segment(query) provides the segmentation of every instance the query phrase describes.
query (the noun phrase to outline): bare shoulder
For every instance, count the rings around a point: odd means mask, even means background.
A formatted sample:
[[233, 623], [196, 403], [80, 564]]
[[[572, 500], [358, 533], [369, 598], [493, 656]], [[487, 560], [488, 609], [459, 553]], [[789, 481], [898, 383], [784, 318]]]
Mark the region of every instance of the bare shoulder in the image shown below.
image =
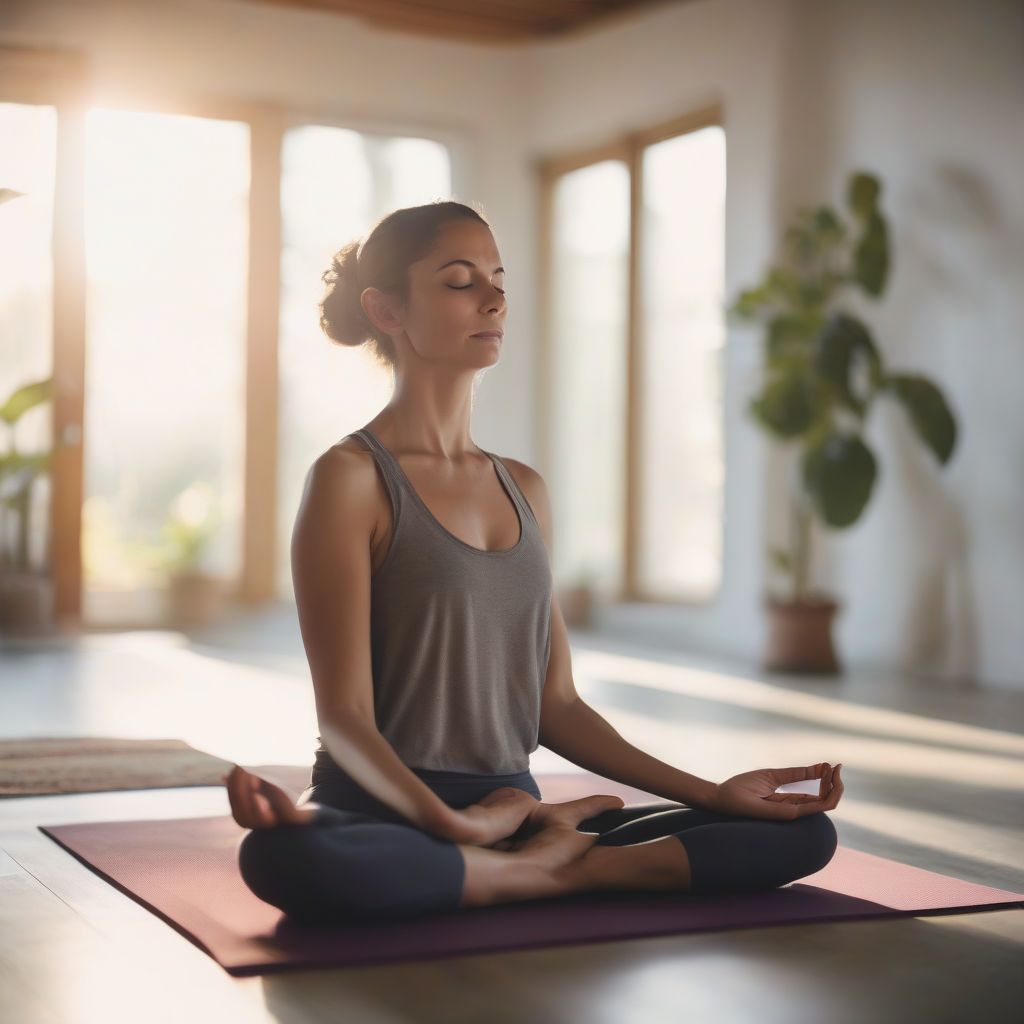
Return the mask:
[[311, 465], [307, 475], [303, 503], [312, 503], [332, 516], [342, 513], [351, 518], [363, 519], [371, 527], [376, 525], [380, 507], [379, 481], [371, 453], [357, 440], [348, 436], [322, 452]]

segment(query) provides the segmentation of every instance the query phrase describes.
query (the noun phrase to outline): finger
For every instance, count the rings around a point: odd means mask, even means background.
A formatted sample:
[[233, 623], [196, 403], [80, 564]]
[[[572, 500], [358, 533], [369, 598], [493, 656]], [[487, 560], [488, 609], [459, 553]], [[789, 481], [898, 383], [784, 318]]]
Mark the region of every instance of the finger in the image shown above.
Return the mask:
[[259, 791], [262, 780], [250, 774], [246, 780], [247, 784], [245, 790], [249, 806], [254, 820], [264, 826], [272, 824], [274, 820], [271, 808], [266, 798]]
[[798, 807], [798, 816], [802, 816], [834, 809], [843, 793], [843, 786], [840, 774], [841, 764], [837, 764], [832, 774], [834, 786], [826, 800], [814, 800]]
[[275, 813], [275, 821], [291, 816], [296, 806], [290, 796], [280, 788], [262, 779], [259, 791]]
[[841, 798], [844, 791], [844, 786], [841, 778], [840, 771], [842, 764], [837, 766], [833, 775], [834, 785], [832, 796], [832, 808], [836, 806]]
[[259, 792], [253, 792], [254, 807], [256, 807], [260, 822], [265, 826], [273, 825], [277, 820], [272, 807], [266, 796]]
[[832, 784], [832, 778], [833, 768], [828, 762], [824, 762], [824, 770], [821, 776], [818, 795], [819, 799], [824, 799], [831, 790]]

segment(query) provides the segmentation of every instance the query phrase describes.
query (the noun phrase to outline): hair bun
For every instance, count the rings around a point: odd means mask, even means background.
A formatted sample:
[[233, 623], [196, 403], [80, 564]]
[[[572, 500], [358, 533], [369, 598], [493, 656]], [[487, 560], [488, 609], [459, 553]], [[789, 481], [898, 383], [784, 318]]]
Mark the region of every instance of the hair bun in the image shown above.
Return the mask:
[[358, 279], [358, 252], [361, 241], [353, 240], [336, 252], [332, 258], [331, 266], [322, 276], [322, 280], [328, 287], [319, 305], [321, 328], [329, 338], [343, 345], [359, 346], [375, 336], [373, 325], [366, 316], [360, 301], [362, 289]]

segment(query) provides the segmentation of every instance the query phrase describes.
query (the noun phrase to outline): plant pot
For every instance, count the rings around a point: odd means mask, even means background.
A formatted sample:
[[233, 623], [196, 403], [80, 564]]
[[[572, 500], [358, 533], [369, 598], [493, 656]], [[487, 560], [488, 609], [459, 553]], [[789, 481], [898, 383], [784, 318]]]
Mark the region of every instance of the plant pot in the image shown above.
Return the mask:
[[54, 596], [53, 582], [48, 576], [37, 573], [6, 572], [0, 575], [0, 630], [5, 633], [37, 635], [51, 632], [53, 628]]
[[582, 584], [568, 587], [562, 590], [558, 597], [558, 603], [566, 625], [575, 628], [587, 628], [591, 624], [594, 607], [594, 595], [593, 588], [586, 584]]
[[171, 624], [179, 626], [192, 626], [206, 624], [218, 618], [224, 609], [225, 599], [225, 587], [219, 579], [201, 573], [184, 572], [175, 574], [169, 577], [167, 591], [168, 615]]
[[764, 602], [768, 625], [767, 643], [762, 665], [765, 670], [802, 673], [839, 674], [842, 670], [834, 650], [831, 632], [832, 623], [840, 605], [830, 598], [809, 596], [797, 602], [769, 595]]

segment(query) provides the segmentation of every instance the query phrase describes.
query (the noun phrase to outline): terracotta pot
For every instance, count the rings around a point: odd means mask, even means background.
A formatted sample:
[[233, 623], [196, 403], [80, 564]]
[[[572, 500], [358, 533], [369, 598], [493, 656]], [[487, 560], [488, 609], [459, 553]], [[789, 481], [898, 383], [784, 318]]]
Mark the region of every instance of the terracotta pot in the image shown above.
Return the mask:
[[199, 573], [179, 573], [169, 577], [167, 592], [168, 616], [172, 624], [184, 626], [205, 624], [216, 619], [223, 610], [225, 602], [225, 590], [221, 580]]
[[575, 628], [586, 628], [591, 624], [594, 608], [594, 596], [593, 589], [589, 585], [583, 584], [568, 587], [562, 590], [558, 596], [558, 603], [566, 625]]
[[768, 595], [764, 602], [768, 626], [767, 644], [762, 664], [769, 671], [839, 674], [842, 670], [834, 649], [831, 632], [832, 622], [840, 607], [838, 603], [830, 598], [810, 596], [798, 602]]
[[0, 575], [0, 631], [14, 635], [28, 634], [35, 635], [53, 631], [54, 589], [52, 580], [47, 576], [35, 573], [6, 572]]

